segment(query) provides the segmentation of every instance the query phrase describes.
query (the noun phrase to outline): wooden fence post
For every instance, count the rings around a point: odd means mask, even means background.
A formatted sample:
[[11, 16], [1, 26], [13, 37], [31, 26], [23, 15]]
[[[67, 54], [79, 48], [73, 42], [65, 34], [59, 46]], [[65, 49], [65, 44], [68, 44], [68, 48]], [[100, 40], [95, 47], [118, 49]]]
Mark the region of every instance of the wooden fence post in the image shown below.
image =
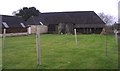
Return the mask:
[[78, 47], [78, 43], [77, 36], [76, 29], [74, 29], [75, 35], [76, 47], [77, 49]]
[[2, 44], [3, 42], [2, 47], [4, 48], [5, 47], [5, 43], [6, 33], [6, 29], [4, 29], [3, 32], [3, 40]]
[[36, 44], [37, 56], [37, 64], [40, 65], [41, 65], [41, 58], [40, 54], [41, 56], [40, 51], [40, 33], [39, 26], [37, 24], [36, 31]]

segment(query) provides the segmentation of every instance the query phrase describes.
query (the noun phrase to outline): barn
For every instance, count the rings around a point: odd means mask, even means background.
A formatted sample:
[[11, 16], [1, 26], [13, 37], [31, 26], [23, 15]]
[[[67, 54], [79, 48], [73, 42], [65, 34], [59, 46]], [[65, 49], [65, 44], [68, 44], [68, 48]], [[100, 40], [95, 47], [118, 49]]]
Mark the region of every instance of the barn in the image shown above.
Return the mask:
[[39, 16], [34, 16], [30, 17], [26, 22], [26, 25], [29, 26], [29, 33], [34, 34], [37, 32], [36, 28], [39, 27], [40, 34], [41, 33], [48, 33], [48, 27], [42, 22], [43, 20], [43, 18]]
[[[76, 11], [72, 12], [55, 12], [41, 13], [38, 17], [34, 18], [33, 24], [34, 23], [39, 23], [41, 20], [48, 28], [48, 33], [74, 33], [73, 29], [75, 28], [77, 29], [77, 33], [88, 34], [97, 34], [101, 33], [102, 30], [105, 25], [105, 24], [100, 18], [94, 11]], [[27, 22], [28, 24], [31, 22]]]
[[120, 23], [116, 23], [112, 26], [114, 26], [114, 28], [120, 31]]
[[1, 23], [0, 23], [2, 27], [0, 28], [2, 29], [1, 33], [3, 33], [3, 30], [6, 29], [6, 34], [9, 35], [26, 35], [27, 33], [27, 25], [25, 25], [25, 21], [21, 18], [13, 16], [4, 15], [0, 15], [1, 21]]

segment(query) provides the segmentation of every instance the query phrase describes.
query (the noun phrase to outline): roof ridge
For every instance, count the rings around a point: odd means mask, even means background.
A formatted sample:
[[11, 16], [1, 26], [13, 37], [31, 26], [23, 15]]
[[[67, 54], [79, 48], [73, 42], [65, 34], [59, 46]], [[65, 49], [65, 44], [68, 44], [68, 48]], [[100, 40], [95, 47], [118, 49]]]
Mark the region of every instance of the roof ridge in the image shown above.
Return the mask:
[[95, 12], [93, 11], [63, 11], [59, 12], [44, 12], [40, 14], [52, 13], [75, 13], [86, 12]]

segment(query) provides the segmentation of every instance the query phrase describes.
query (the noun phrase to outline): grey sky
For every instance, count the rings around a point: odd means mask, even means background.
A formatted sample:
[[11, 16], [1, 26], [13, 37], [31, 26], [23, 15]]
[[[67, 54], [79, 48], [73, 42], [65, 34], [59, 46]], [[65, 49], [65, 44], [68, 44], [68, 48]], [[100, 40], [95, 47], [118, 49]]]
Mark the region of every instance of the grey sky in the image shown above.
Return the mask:
[[118, 1], [120, 0], [2, 0], [0, 3], [0, 14], [8, 15], [12, 15], [12, 12], [24, 7], [31, 7], [33, 6], [40, 10], [40, 12], [54, 12], [69, 11], [95, 11], [97, 13], [104, 12], [105, 14], [109, 14], [116, 17], [117, 19], [118, 13]]

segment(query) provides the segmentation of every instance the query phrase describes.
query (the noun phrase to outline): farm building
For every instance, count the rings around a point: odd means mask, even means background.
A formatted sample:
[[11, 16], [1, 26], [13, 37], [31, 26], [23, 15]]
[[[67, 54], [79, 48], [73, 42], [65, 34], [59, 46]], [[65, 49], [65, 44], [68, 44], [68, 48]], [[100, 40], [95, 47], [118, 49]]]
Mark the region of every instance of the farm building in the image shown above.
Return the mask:
[[25, 25], [25, 21], [21, 18], [13, 16], [1, 15], [0, 14], [1, 22], [0, 24], [2, 25], [0, 26], [2, 30], [1, 33], [2, 34], [3, 33], [3, 29], [6, 29], [6, 33], [10, 35], [18, 35], [22, 34], [20, 35], [27, 34], [27, 26]]
[[115, 23], [114, 26], [114, 28], [120, 31], [120, 23]]
[[120, 23], [116, 23], [115, 25], [114, 23], [114, 31], [117, 30], [119, 35], [120, 35]]
[[90, 34], [95, 33], [93, 34], [97, 34], [101, 33], [102, 30], [105, 25], [105, 24], [100, 18], [94, 11], [76, 11], [74, 12], [56, 12], [42, 13], [32, 21], [29, 20], [27, 23], [28, 24], [32, 22], [35, 23], [39, 23], [40, 21], [44, 23], [43, 24], [47, 26], [48, 28], [48, 33], [74, 33], [73, 29], [75, 28], [77, 29], [77, 33]]
[[29, 33], [34, 34], [35, 34], [37, 30], [35, 29], [38, 27], [39, 27], [40, 33], [48, 33], [48, 27], [44, 24], [42, 23], [42, 19], [44, 19], [38, 16], [33, 16], [31, 17], [26, 21], [26, 25], [30, 26], [29, 27]]

